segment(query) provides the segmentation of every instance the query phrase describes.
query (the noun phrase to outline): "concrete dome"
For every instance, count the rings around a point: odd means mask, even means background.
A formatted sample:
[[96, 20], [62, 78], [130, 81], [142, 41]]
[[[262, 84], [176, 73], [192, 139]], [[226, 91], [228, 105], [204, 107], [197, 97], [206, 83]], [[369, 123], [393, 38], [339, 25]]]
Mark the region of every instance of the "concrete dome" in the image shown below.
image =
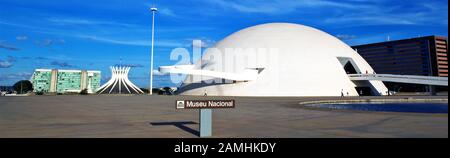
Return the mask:
[[[370, 65], [354, 50], [349, 46], [335, 37], [317, 29], [303, 25], [286, 23], [268, 23], [247, 28], [232, 34], [216, 44], [214, 48], [207, 49], [201, 59], [195, 65], [196, 69], [216, 71], [239, 74], [250, 68], [260, 70], [257, 79], [250, 81], [243, 82], [229, 81], [226, 83], [217, 83], [217, 78], [188, 76], [180, 88], [180, 95], [203, 95], [204, 93], [215, 96], [340, 96], [342, 91], [345, 95], [358, 96], [357, 87], [367, 87], [371, 89], [373, 93], [378, 95], [386, 93], [387, 89], [381, 81], [375, 81], [355, 82], [350, 80], [344, 67], [349, 64], [358, 73], [375, 73]], [[216, 80], [212, 84], [210, 80]]]

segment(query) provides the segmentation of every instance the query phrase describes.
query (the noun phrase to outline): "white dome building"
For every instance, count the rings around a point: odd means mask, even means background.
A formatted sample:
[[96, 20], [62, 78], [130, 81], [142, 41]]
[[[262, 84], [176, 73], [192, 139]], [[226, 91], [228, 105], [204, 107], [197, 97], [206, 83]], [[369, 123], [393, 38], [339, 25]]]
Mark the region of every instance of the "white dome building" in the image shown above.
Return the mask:
[[358, 96], [361, 91], [370, 91], [371, 95], [384, 95], [388, 90], [381, 81], [351, 81], [347, 74], [364, 73], [374, 73], [373, 69], [358, 53], [345, 43], [333, 36], [317, 29], [302, 25], [286, 23], [270, 23], [255, 26], [241, 30], [229, 36], [217, 43], [215, 47], [206, 50], [200, 61], [191, 66], [183, 66], [161, 67], [159, 71], [169, 73], [180, 73], [188, 75], [178, 91], [179, 95], [202, 95], [206, 93], [210, 96], [341, 96], [341, 94], [352, 96]]

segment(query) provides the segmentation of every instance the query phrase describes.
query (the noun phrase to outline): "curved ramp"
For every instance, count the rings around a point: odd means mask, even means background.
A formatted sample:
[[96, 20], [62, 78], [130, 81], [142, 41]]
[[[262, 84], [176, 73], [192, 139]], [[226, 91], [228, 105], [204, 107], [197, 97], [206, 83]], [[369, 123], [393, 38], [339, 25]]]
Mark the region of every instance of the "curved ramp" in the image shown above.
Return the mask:
[[431, 85], [442, 86], [448, 86], [448, 77], [444, 77], [426, 76], [403, 75], [380, 74], [348, 74], [349, 78], [353, 81], [374, 80], [384, 81], [389, 82], [405, 83], [416, 84]]
[[248, 68], [242, 73], [237, 73], [239, 74], [234, 73], [220, 72], [217, 71], [203, 70], [194, 69], [194, 65], [179, 65], [177, 66], [163, 66], [159, 67], [159, 71], [164, 74], [179, 74], [194, 75], [210, 77], [217, 78], [225, 79], [239, 82], [250, 81], [256, 80], [261, 69], [257, 68]]

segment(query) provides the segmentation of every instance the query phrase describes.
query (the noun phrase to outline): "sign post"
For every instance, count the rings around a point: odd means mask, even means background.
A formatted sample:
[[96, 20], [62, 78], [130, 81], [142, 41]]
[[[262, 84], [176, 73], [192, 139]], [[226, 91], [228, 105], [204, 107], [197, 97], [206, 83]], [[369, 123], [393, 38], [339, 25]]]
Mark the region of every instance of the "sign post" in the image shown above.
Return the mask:
[[211, 137], [212, 135], [212, 110], [214, 109], [229, 108], [234, 108], [235, 106], [235, 101], [233, 100], [185, 100], [183, 101], [176, 101], [176, 109], [199, 109], [200, 134], [200, 137]]
[[211, 137], [212, 135], [212, 109], [200, 109], [200, 115], [199, 119], [200, 125], [200, 137]]

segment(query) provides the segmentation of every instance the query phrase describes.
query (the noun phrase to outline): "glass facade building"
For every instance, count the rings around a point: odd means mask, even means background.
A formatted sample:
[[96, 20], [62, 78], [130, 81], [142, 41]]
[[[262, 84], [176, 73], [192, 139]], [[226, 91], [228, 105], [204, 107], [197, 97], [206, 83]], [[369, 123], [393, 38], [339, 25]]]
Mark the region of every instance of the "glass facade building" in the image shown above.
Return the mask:
[[50, 91], [51, 77], [52, 72], [51, 70], [37, 69], [34, 73], [32, 79], [32, 81], [35, 93], [36, 92], [44, 92], [46, 93]]
[[61, 70], [59, 71], [58, 72], [57, 79], [57, 83], [56, 92], [58, 93], [62, 93], [80, 90], [82, 89], [81, 86], [81, 79], [82, 71], [73, 71]]
[[[431, 76], [448, 77], [448, 41], [446, 37], [432, 36], [425, 36], [427, 37], [422, 37], [400, 40], [354, 46], [353, 47], [372, 67], [378, 74], [387, 74], [410, 75]], [[421, 85], [411, 85], [396, 83], [385, 83], [391, 89], [397, 89], [402, 88], [408, 91], [423, 91], [428, 87]]]
[[35, 92], [56, 93], [78, 93], [85, 89], [87, 89], [89, 93], [92, 93], [100, 87], [101, 73], [100, 71], [95, 71], [73, 70], [64, 70], [36, 69], [31, 79]]
[[[92, 72], [88, 72], [88, 77], [86, 81], [87, 83], [91, 83], [91, 86], [94, 91], [98, 89], [98, 87], [99, 89], [101, 85], [100, 81], [101, 83], [101, 74], [99, 71], [98, 73]], [[89, 74], [90, 73], [92, 74]]]

